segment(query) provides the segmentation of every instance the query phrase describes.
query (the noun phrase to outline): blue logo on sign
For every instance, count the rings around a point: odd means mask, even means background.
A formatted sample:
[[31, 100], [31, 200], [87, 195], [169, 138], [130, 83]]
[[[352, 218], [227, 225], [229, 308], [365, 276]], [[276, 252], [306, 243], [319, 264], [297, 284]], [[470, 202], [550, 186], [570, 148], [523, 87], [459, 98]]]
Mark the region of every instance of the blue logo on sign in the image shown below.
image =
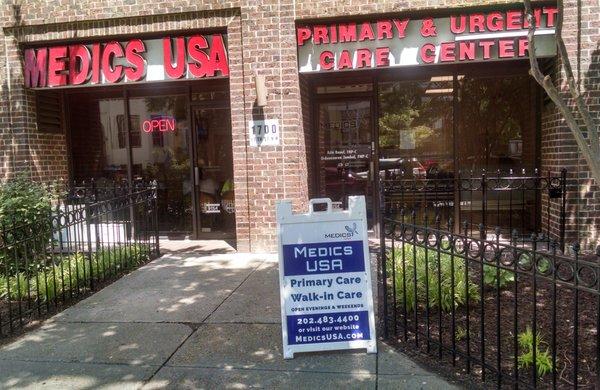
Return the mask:
[[351, 227], [347, 225], [345, 227], [346, 231], [350, 233], [358, 235], [357, 226], [356, 222], [355, 224], [354, 222], [352, 227]]

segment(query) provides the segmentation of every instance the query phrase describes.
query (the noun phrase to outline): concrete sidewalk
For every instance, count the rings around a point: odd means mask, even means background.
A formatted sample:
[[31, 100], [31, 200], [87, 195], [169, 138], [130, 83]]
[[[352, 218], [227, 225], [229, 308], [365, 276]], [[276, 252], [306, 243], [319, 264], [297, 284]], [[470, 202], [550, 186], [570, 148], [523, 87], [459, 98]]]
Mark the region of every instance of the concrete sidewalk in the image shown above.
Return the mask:
[[175, 388], [370, 388], [445, 389], [451, 387], [448, 383], [421, 368], [404, 356], [381, 343], [377, 355], [353, 352], [310, 354], [299, 354], [295, 359], [286, 361], [282, 357], [277, 264], [275, 255], [235, 254], [225, 245], [217, 246], [213, 243], [194, 242], [174, 248], [168, 253], [49, 320], [40, 328], [0, 348], [0, 388], [45, 388], [107, 389], [141, 388], [148, 389]]

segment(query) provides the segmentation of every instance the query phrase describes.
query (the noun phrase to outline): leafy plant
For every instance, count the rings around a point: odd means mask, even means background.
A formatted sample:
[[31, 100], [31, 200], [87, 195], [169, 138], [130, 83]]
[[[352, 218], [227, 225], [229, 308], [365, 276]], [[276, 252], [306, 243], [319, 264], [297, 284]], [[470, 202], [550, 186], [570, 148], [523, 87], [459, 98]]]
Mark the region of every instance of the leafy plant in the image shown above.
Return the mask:
[[52, 195], [42, 184], [34, 182], [22, 175], [8, 181], [0, 187], [0, 228], [4, 233], [3, 238], [5, 244], [9, 246], [14, 242], [21, 242], [27, 238], [27, 245], [19, 245], [6, 251], [0, 252], [0, 273], [8, 270], [9, 274], [19, 271], [27, 271], [29, 267], [34, 267], [39, 260], [34, 254], [36, 246], [45, 246], [51, 237], [50, 219]]
[[485, 285], [495, 288], [497, 287], [502, 288], [506, 286], [510, 283], [514, 282], [515, 278], [514, 272], [509, 270], [486, 264], [483, 266], [484, 276], [483, 280]]
[[517, 357], [519, 369], [529, 368], [533, 363], [533, 358], [534, 344], [535, 346], [537, 375], [540, 377], [552, 371], [553, 369], [553, 362], [547, 347], [542, 350], [539, 345], [546, 344], [543, 340], [540, 332], [536, 334], [535, 343], [532, 330], [528, 327], [527, 327], [526, 331], [519, 334], [518, 337], [518, 341], [520, 348], [525, 351]]
[[[538, 256], [535, 260], [535, 265], [537, 272], [544, 274], [548, 273], [552, 265], [551, 261], [546, 257]], [[518, 260], [518, 266], [523, 269], [531, 269], [533, 266], [533, 258], [531, 254], [525, 254], [520, 256]]]
[[108, 249], [103, 249], [93, 254], [90, 262], [89, 258], [82, 253], [76, 253], [65, 257], [57, 264], [46, 266], [39, 266], [38, 271], [31, 276], [24, 272], [20, 272], [10, 276], [0, 276], [0, 299], [7, 298], [11, 300], [38, 299], [42, 301], [52, 301], [57, 296], [72, 289], [79, 287], [89, 286], [90, 278], [103, 279], [105, 275], [117, 274], [141, 265], [147, 258], [148, 249], [144, 245], [134, 244], [130, 246], [119, 246]]
[[460, 326], [458, 326], [455, 330], [455, 337], [457, 341], [459, 341], [465, 338], [467, 335], [466, 329]]
[[0, 187], [0, 225], [9, 226], [13, 224], [20, 225], [30, 224], [39, 222], [40, 218], [46, 218], [51, 210], [51, 206], [52, 194], [42, 184], [32, 181], [23, 176], [20, 176], [8, 181]]
[[[426, 258], [424, 248], [405, 243], [403, 247], [395, 248], [389, 257], [390, 261], [395, 260], [395, 275], [396, 293], [399, 300], [405, 301], [409, 310], [415, 310], [417, 305], [426, 305], [428, 301], [429, 308], [436, 308], [440, 304], [443, 311], [450, 311], [454, 307], [467, 304], [467, 295], [470, 303], [477, 303], [480, 298], [477, 285], [468, 279], [465, 274], [465, 260], [458, 257], [453, 258], [447, 254], [439, 254], [439, 267], [437, 254], [430, 250]], [[438, 280], [438, 269], [440, 276]]]

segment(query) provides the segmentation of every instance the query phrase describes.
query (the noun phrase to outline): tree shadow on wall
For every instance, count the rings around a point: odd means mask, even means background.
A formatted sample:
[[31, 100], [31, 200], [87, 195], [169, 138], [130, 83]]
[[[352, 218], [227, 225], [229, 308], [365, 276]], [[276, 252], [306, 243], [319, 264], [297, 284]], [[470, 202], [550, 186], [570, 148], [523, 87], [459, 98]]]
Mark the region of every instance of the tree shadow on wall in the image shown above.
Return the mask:
[[[594, 124], [598, 130], [600, 118], [600, 111], [597, 107], [600, 100], [600, 42], [591, 53], [589, 67], [585, 72], [582, 80], [584, 88], [583, 95], [584, 103], [588, 108]], [[586, 179], [582, 179], [579, 184], [579, 199], [586, 203], [580, 206], [582, 210], [594, 209], [599, 205], [598, 194], [600, 191], [600, 183], [593, 183], [593, 180]], [[591, 250], [597, 245], [600, 244], [600, 220], [596, 213], [587, 214], [582, 217], [579, 225], [585, 228], [583, 234]], [[580, 160], [584, 159], [580, 153], [579, 153]], [[584, 160], [583, 164], [587, 165]]]

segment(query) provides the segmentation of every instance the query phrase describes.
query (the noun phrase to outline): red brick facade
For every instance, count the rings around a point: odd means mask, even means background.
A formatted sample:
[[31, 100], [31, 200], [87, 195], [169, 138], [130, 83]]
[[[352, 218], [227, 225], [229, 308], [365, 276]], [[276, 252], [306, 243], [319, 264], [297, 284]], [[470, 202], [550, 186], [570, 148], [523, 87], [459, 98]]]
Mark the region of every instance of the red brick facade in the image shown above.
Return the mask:
[[[6, 1], [0, 9], [4, 40], [0, 47], [0, 81], [2, 96], [0, 103], [0, 179], [5, 179], [16, 172], [25, 171], [36, 179], [55, 180], [68, 177], [67, 141], [64, 135], [40, 133], [36, 127], [35, 93], [24, 89], [20, 47], [26, 43], [132, 35], [143, 33], [208, 29], [222, 29], [227, 31], [230, 72], [229, 79], [234, 160], [234, 179], [237, 210], [236, 230], [239, 250], [261, 251], [275, 249], [275, 202], [280, 199], [291, 199], [297, 209], [303, 209], [309, 196], [309, 186], [314, 174], [310, 168], [310, 103], [302, 93], [307, 87], [298, 74], [295, 34], [295, 23], [300, 20], [312, 20], [324, 17], [353, 17], [362, 15], [404, 12], [515, 3], [510, 1], [426, 0], [386, 1], [380, 0], [324, 0], [320, 1], [286, 0], [192, 0], [97, 0], [93, 1]], [[567, 129], [553, 107], [547, 106], [543, 113], [542, 144], [542, 169], [556, 172], [564, 166], [579, 179], [579, 185], [571, 190], [569, 210], [573, 216], [579, 215], [579, 229], [593, 241], [598, 239], [600, 204], [596, 187], [589, 187], [584, 164]], [[585, 1], [577, 11], [577, 1], [566, 1], [565, 36], [585, 90], [596, 119], [600, 112], [599, 28], [597, 20], [600, 5]], [[259, 150], [249, 146], [246, 127], [248, 121], [259, 114], [280, 120], [282, 135], [281, 145], [263, 147]], [[266, 76], [269, 103], [261, 112], [255, 107], [254, 71]], [[577, 43], [577, 31], [581, 32], [581, 41]]]
[[[590, 178], [586, 163], [562, 117], [553, 104], [547, 104], [542, 111], [541, 156], [541, 168], [544, 172], [549, 171], [557, 173], [563, 168], [567, 170], [569, 187], [567, 194], [567, 207], [566, 238], [568, 242], [581, 241], [587, 244], [585, 249], [592, 249], [600, 240], [600, 188]], [[565, 9], [563, 35], [575, 75], [574, 75], [593, 117], [597, 122], [600, 118], [600, 27], [597, 16], [600, 12], [600, 2], [582, 2], [578, 10], [578, 1], [565, 1]], [[551, 206], [551, 229], [556, 232], [558, 228], [558, 216], [560, 205], [557, 199]], [[557, 84], [564, 88], [566, 83], [558, 63], [553, 75]], [[570, 95], [563, 91], [564, 98], [569, 99]]]

